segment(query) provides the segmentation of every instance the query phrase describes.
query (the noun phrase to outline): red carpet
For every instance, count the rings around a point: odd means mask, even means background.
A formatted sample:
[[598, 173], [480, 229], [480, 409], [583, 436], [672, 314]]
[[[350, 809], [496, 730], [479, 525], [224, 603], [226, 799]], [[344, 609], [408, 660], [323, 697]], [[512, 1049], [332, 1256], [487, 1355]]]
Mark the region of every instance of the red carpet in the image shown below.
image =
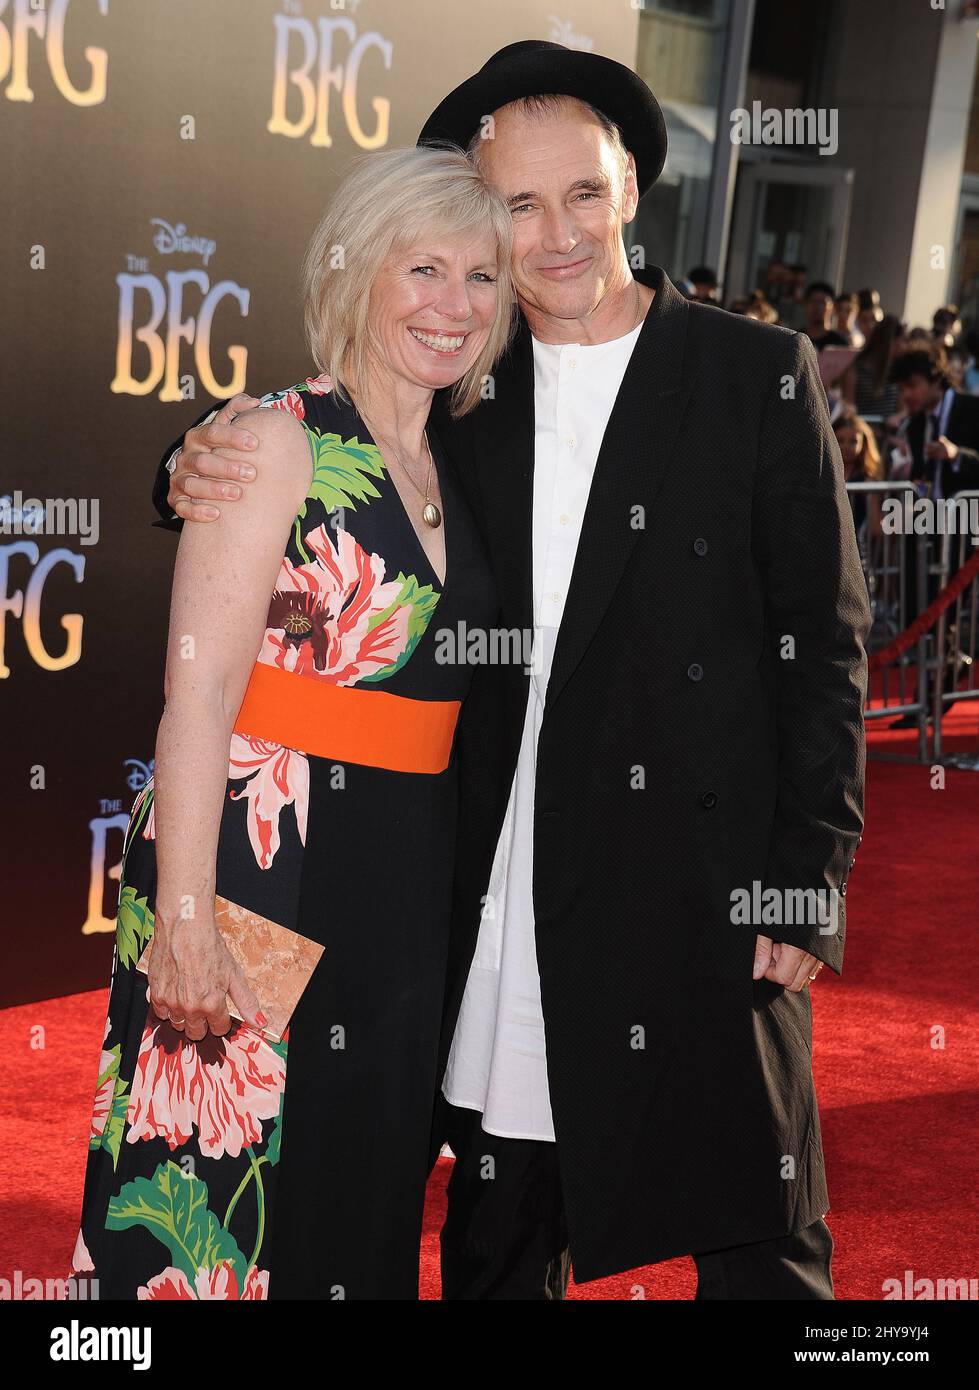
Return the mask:
[[[979, 1232], [976, 1204], [977, 1062], [979, 1058], [979, 946], [977, 942], [979, 774], [948, 770], [944, 789], [932, 789], [929, 768], [872, 762], [868, 770], [867, 829], [850, 882], [847, 956], [843, 979], [822, 971], [814, 990], [815, 1066], [828, 1170], [837, 1296], [843, 1299], [880, 1299], [884, 1279], [975, 1277]], [[0, 1149], [0, 1276], [60, 1277], [65, 1273], [75, 1238], [105, 1006], [105, 992], [98, 991], [0, 1012], [0, 1091], [4, 1141]], [[691, 1299], [696, 1285], [693, 1264], [686, 1258], [573, 1288], [570, 1297], [592, 1299], [654, 1298]], [[438, 1298], [438, 1233], [450, 1160], [442, 1160], [429, 1185], [420, 1289], [424, 1298]], [[975, 752], [978, 708], [957, 706], [945, 721], [956, 745]], [[911, 751], [914, 735], [872, 733], [872, 744], [886, 743], [887, 751]]]

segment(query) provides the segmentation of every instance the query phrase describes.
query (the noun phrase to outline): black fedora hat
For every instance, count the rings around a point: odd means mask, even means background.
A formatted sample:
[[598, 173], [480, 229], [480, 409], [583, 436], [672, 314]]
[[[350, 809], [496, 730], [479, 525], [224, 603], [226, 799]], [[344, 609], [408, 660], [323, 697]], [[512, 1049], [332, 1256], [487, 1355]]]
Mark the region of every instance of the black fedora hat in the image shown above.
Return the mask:
[[520, 97], [541, 94], [558, 94], [576, 97], [600, 110], [620, 128], [625, 145], [635, 156], [639, 194], [644, 193], [660, 175], [666, 158], [667, 138], [664, 116], [654, 94], [635, 72], [610, 58], [546, 41], [530, 40], [513, 43], [496, 52], [479, 71], [451, 92], [428, 117], [417, 143], [449, 141], [466, 148], [487, 114]]

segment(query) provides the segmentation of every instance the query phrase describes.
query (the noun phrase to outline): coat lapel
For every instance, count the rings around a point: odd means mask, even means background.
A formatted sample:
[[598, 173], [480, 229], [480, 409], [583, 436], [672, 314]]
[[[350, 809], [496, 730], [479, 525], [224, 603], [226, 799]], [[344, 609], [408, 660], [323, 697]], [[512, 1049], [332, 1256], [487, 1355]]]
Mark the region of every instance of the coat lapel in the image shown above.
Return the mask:
[[689, 378], [681, 391], [681, 373], [688, 312], [686, 301], [661, 269], [653, 267], [635, 277], [657, 290], [629, 362], [606, 429], [595, 468], [546, 693], [545, 718], [583, 656], [604, 616], [642, 530], [633, 524], [634, 508], [644, 508], [644, 527], [652, 526], [654, 497], [670, 462], [683, 407], [691, 387]]
[[529, 629], [533, 626], [532, 583], [533, 488], [535, 436], [533, 351], [530, 330], [521, 315], [517, 334], [494, 372], [495, 396], [478, 406], [475, 445], [478, 452], [476, 463], [487, 542], [507, 626]]

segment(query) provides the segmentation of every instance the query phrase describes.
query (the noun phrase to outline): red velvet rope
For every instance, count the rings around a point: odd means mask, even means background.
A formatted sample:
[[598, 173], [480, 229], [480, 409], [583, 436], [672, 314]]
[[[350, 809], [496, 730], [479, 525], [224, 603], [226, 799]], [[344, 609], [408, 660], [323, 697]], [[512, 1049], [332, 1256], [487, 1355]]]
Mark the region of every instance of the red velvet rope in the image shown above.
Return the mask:
[[931, 628], [940, 616], [979, 572], [979, 549], [962, 567], [950, 582], [904, 632], [900, 634], [885, 647], [874, 652], [868, 659], [868, 668], [870, 672], [881, 669], [917, 643], [921, 636]]

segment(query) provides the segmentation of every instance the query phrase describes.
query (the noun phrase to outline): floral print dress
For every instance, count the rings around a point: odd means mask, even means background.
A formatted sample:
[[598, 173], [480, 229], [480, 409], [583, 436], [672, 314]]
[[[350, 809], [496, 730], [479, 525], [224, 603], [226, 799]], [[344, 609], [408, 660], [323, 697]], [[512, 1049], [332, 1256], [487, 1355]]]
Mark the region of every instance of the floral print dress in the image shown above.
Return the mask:
[[457, 790], [453, 743], [455, 722], [472, 674], [452, 636], [491, 623], [497, 603], [485, 554], [460, 489], [430, 429], [444, 511], [447, 574], [440, 584], [365, 423], [323, 375], [261, 398], [264, 407], [289, 411], [302, 423], [314, 469], [307, 496], [290, 530], [255, 667], [232, 737], [217, 859], [217, 894], [320, 942], [325, 949], [280, 1043], [233, 1021], [229, 1035], [192, 1042], [148, 1008], [146, 978], [134, 968], [154, 929], [155, 833], [152, 778], [135, 801], [124, 847], [111, 985], [92, 1123], [80, 1230], [72, 1260], [72, 1276], [97, 1281], [101, 1299], [415, 1298], [448, 941]]

